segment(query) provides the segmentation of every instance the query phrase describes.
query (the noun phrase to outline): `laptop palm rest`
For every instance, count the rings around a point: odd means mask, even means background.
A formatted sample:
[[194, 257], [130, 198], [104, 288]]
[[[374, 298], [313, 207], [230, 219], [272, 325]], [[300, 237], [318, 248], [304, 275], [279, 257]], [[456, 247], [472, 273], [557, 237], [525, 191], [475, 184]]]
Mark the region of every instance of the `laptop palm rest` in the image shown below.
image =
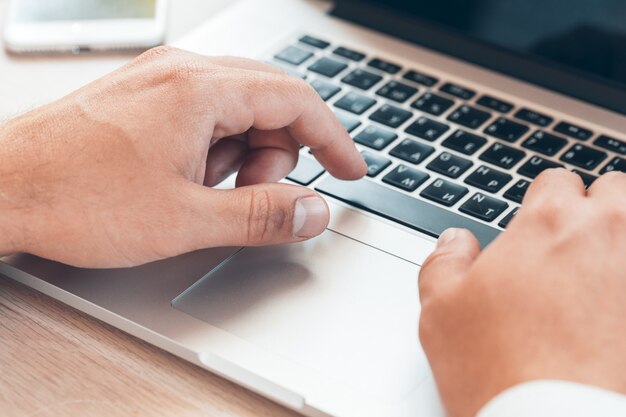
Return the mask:
[[427, 362], [416, 337], [419, 308], [417, 293], [418, 266], [331, 231], [327, 231], [323, 236], [308, 242], [264, 248], [246, 248], [239, 251], [175, 299], [172, 304], [175, 308], [312, 370], [384, 401], [397, 402], [413, 391], [429, 374]]

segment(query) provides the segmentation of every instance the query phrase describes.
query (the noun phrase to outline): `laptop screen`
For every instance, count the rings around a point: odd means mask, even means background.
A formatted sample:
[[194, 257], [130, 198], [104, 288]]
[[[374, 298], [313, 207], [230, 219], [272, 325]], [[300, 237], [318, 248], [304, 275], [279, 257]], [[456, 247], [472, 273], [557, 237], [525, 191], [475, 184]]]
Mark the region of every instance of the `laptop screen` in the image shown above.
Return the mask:
[[335, 13], [341, 16], [397, 36], [535, 83], [552, 89], [626, 114], [626, 0], [362, 0], [339, 0]]

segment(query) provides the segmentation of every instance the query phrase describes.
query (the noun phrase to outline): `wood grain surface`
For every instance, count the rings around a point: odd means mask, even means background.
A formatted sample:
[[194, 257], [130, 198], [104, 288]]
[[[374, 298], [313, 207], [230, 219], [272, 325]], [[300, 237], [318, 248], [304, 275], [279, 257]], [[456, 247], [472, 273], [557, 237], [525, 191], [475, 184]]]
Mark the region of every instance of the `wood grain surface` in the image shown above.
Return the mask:
[[42, 416], [85, 417], [94, 416], [176, 416], [181, 417], [194, 416], [285, 417], [297, 414], [189, 363], [7, 278], [0, 276], [0, 417]]

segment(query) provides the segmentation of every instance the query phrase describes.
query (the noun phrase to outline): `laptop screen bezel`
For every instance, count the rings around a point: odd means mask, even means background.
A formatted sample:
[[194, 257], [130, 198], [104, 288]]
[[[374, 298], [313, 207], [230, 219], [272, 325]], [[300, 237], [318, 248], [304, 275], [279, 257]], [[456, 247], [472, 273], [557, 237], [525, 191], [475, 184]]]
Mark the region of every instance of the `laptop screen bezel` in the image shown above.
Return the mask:
[[621, 114], [626, 116], [626, 91], [608, 84], [598, 77], [569, 70], [565, 70], [552, 63], [484, 42], [472, 39], [464, 34], [443, 27], [434, 23], [367, 0], [337, 0], [331, 14], [335, 16], [449, 55], [575, 98]]

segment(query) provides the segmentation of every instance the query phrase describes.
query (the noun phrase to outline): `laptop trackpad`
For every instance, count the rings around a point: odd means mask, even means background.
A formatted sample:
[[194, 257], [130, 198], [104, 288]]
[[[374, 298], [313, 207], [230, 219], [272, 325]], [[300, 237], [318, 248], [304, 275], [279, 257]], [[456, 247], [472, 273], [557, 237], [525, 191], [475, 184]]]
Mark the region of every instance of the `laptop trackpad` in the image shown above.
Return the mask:
[[174, 307], [191, 315], [335, 380], [339, 381], [385, 401], [398, 401], [414, 390], [428, 374], [428, 366], [417, 337], [418, 312], [417, 281], [418, 266], [328, 230], [323, 236], [308, 242], [265, 248], [244, 248], [173, 301]]

